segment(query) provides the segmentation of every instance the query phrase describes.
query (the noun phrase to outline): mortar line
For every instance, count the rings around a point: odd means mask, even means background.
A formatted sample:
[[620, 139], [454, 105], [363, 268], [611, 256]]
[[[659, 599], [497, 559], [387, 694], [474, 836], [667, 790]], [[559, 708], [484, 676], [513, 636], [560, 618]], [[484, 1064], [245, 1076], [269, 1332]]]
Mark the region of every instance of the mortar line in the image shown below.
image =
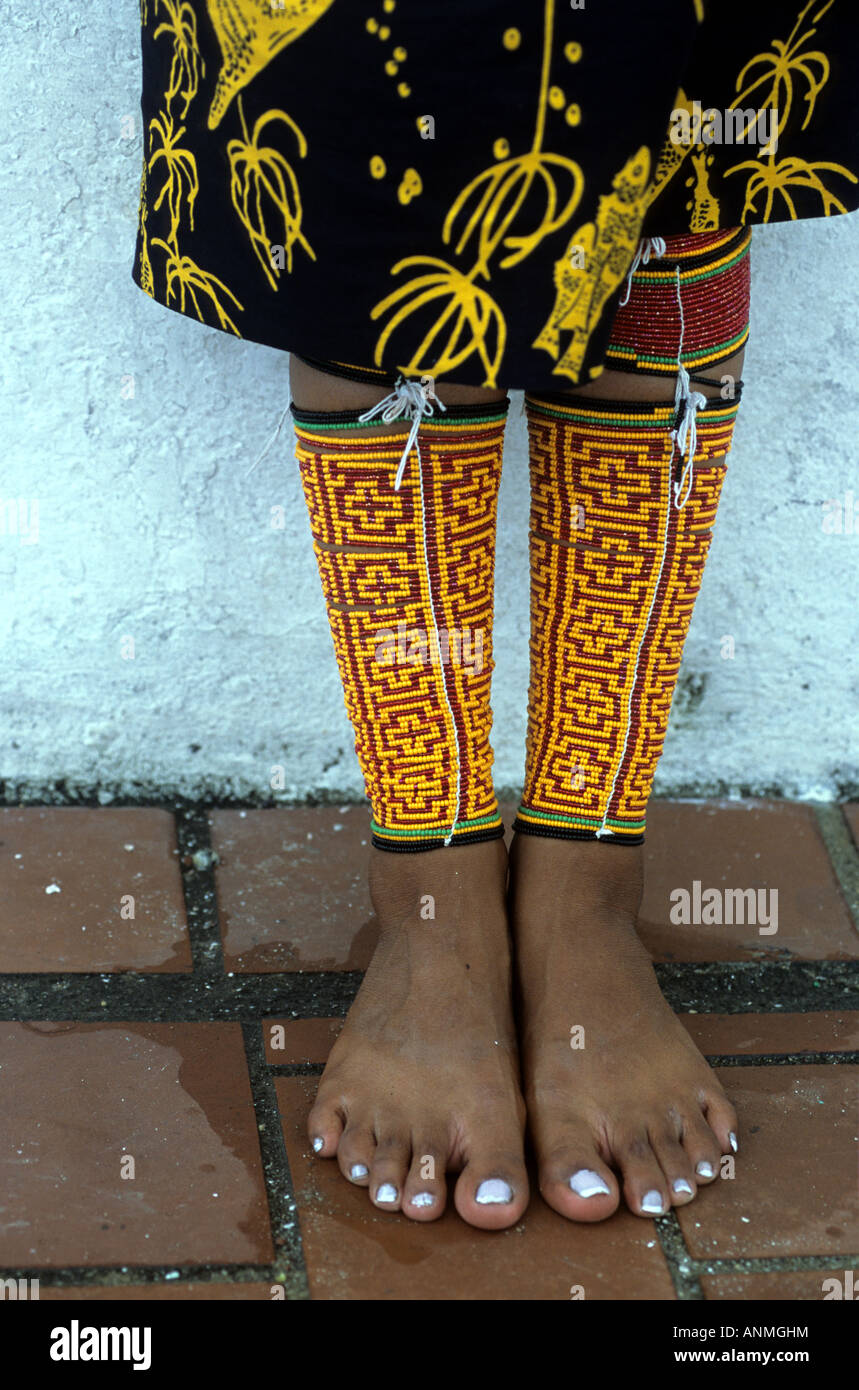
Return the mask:
[[[358, 971], [266, 972], [228, 975], [209, 965], [195, 972], [25, 972], [1, 975], [0, 1020], [13, 1021], [32, 1017], [47, 1021], [110, 1022], [151, 1021], [187, 1022], [224, 1019], [250, 1021], [261, 1016], [308, 1018], [344, 1017], [356, 995], [363, 975]], [[670, 963], [656, 965], [657, 978], [670, 1005], [678, 1013], [737, 1015], [752, 1013], [774, 1016], [795, 1012], [855, 1012], [859, 989], [859, 960], [814, 962], [802, 961], [780, 962]], [[772, 1003], [788, 993], [791, 1007], [777, 1010]]]
[[[209, 821], [206, 814], [189, 809], [176, 811], [173, 816], [177, 841], [180, 852], [180, 865], [187, 927], [191, 948], [193, 973], [198, 976], [221, 977], [226, 973], [223, 953]], [[191, 860], [196, 855], [200, 861], [200, 866], [182, 861]]]
[[670, 1277], [679, 1301], [704, 1301], [704, 1293], [696, 1273], [675, 1211], [672, 1207], [663, 1217], [655, 1219], [655, 1229], [662, 1253], [668, 1267]]
[[291, 1297], [295, 1300], [310, 1300], [310, 1291], [292, 1175], [283, 1135], [283, 1131], [274, 1082], [267, 1065], [260, 1022], [242, 1024], [247, 1066], [253, 1096], [261, 1158], [269, 1210], [271, 1236], [275, 1251], [274, 1269], [277, 1274], [283, 1273], [292, 1290]]
[[818, 829], [825, 846], [829, 860], [854, 928], [859, 932], [859, 856], [841, 804], [816, 804], [814, 808]]
[[[273, 1265], [219, 1263], [214, 1267], [210, 1265], [188, 1265], [166, 1262], [156, 1265], [113, 1264], [74, 1266], [0, 1266], [0, 1279], [38, 1279], [41, 1287], [61, 1288], [77, 1285], [104, 1288], [143, 1284], [161, 1285], [169, 1273], [178, 1273], [178, 1278], [167, 1281], [171, 1284], [207, 1283], [222, 1284], [257, 1282], [272, 1284]], [[808, 1256], [749, 1256], [698, 1258], [686, 1257], [689, 1269], [683, 1276], [755, 1273], [777, 1273], [859, 1270], [859, 1252]], [[673, 1211], [655, 1221], [657, 1227], [676, 1219]]]

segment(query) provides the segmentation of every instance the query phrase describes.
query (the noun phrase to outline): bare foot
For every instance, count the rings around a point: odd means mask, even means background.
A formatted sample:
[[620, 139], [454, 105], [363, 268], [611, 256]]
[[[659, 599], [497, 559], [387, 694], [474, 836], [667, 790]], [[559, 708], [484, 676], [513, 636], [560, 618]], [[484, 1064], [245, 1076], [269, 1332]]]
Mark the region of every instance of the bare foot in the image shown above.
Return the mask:
[[649, 957], [634, 931], [642, 889], [642, 848], [518, 835], [511, 854], [511, 912], [522, 1020], [520, 1035], [529, 1126], [538, 1158], [540, 1192], [556, 1211], [575, 1221], [599, 1221], [615, 1211], [622, 1195], [633, 1213], [653, 1217], [692, 1200], [699, 1186], [717, 1178], [721, 1154], [736, 1151], [737, 1117], [719, 1082], [661, 995]]
[[308, 1124], [310, 1140], [320, 1157], [336, 1157], [345, 1178], [367, 1188], [373, 1205], [421, 1221], [437, 1219], [446, 1206], [446, 1170], [459, 1170], [453, 1199], [460, 1216], [473, 1225], [496, 1230], [518, 1222], [529, 1200], [523, 1155], [524, 1105], [519, 1086], [518, 1060], [511, 1005], [511, 965], [505, 901], [507, 855], [502, 840], [412, 854], [371, 850], [370, 891], [381, 926], [380, 943], [325, 1070]]

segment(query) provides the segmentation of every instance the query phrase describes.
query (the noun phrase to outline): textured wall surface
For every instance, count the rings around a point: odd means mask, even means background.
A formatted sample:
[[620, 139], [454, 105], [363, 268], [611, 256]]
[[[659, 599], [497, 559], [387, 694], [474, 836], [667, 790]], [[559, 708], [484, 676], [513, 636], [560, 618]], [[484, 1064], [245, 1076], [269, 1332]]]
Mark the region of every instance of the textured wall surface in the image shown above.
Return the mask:
[[[119, 6], [3, 5], [7, 46], [2, 139], [5, 188], [0, 207], [4, 332], [0, 493], [0, 772], [8, 795], [38, 795], [59, 781], [70, 793], [155, 791], [269, 797], [272, 768], [283, 767], [283, 796], [360, 793], [361, 783], [333, 657], [288, 426], [249, 477], [288, 400], [288, 362], [274, 350], [241, 342], [154, 305], [131, 283], [141, 146], [138, 98], [137, 6], [129, 0]], [[859, 524], [851, 505], [859, 496], [859, 217], [760, 229], [753, 243], [753, 315], [744, 396], [714, 544], [687, 649], [656, 789], [685, 793], [777, 790], [789, 795], [828, 797], [857, 784]], [[519, 395], [511, 407], [500, 519], [494, 700], [497, 782], [512, 787], [522, 779], [527, 679], [527, 463]], [[838, 535], [824, 532], [824, 502], [837, 497], [850, 515]], [[284, 527], [272, 528], [272, 508], [283, 508]], [[734, 658], [724, 658], [725, 636], [734, 638]]]

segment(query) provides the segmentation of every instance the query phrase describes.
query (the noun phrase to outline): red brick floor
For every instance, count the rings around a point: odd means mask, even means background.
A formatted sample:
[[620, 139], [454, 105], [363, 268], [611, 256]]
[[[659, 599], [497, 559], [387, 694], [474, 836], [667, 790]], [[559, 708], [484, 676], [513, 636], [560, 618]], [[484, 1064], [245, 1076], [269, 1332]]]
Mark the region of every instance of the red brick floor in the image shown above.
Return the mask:
[[[859, 1279], [859, 937], [854, 896], [859, 878], [859, 809], [762, 802], [654, 803], [649, 817], [643, 929], [669, 1000], [720, 1074], [741, 1115], [741, 1152], [690, 1206], [651, 1224], [622, 1211], [600, 1226], [567, 1224], [535, 1196], [519, 1227], [496, 1235], [473, 1231], [451, 1211], [430, 1226], [379, 1211], [308, 1150], [304, 1121], [317, 1079], [374, 946], [374, 925], [364, 883], [369, 821], [363, 807], [240, 810], [38, 807], [0, 809], [0, 1277], [38, 1281], [42, 1299], [349, 1300], [821, 1300], [828, 1280]], [[672, 921], [679, 896], [747, 888], [764, 918], [723, 924], [712, 910]], [[766, 930], [777, 892], [777, 932]]]

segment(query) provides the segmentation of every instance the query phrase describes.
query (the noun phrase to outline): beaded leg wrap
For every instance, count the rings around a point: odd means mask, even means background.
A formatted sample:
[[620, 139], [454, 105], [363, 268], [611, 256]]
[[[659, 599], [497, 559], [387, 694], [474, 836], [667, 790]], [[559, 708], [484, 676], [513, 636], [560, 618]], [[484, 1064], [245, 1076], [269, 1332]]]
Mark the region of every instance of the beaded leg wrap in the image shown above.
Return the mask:
[[404, 451], [404, 433], [338, 439], [338, 430], [359, 423], [353, 415], [294, 411], [299, 465], [345, 698], [372, 812], [373, 845], [386, 850], [418, 851], [500, 837], [503, 829], [491, 780], [490, 695], [496, 508], [507, 400], [490, 406], [456, 406], [413, 425]]
[[[743, 383], [729, 383], [724, 398], [709, 399], [691, 389], [691, 368], [724, 362], [745, 343], [748, 330], [748, 242], [746, 234], [718, 233], [708, 237], [672, 238], [667, 242], [658, 274], [648, 268], [633, 275], [628, 302], [617, 314], [608, 361], [627, 370], [662, 371], [677, 378], [675, 403], [615, 402], [570, 394], [526, 395], [531, 461], [531, 671], [525, 788], [514, 826], [518, 832], [634, 845], [643, 841], [647, 804], [665, 735], [684, 642], [702, 577]], [[721, 254], [728, 294], [720, 311], [720, 274], [686, 280], [687, 267]]]

